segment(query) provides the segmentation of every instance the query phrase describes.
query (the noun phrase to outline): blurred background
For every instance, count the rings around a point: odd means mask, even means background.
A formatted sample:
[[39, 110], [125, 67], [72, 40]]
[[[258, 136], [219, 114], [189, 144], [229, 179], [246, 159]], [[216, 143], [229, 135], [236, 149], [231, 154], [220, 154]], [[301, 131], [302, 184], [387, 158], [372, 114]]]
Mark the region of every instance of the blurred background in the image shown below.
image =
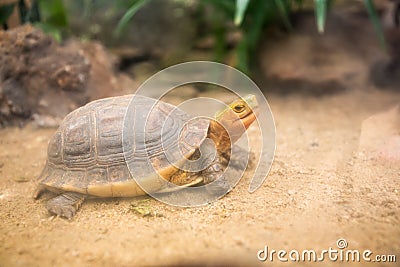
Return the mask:
[[[1, 33], [0, 102], [0, 125], [5, 125], [17, 120], [47, 115], [60, 118], [73, 109], [93, 99], [131, 92], [143, 81], [156, 72], [170, 65], [191, 60], [210, 60], [228, 64], [250, 75], [265, 92], [318, 94], [329, 94], [344, 90], [365, 89], [371, 85], [379, 89], [398, 89], [400, 53], [399, 1], [393, 0], [372, 1], [308, 0], [228, 0], [224, 1], [212, 0], [136, 0], [126, 1], [84, 0], [80, 1], [46, 0], [1, 0], [0, 5], [0, 22], [5, 31]], [[62, 104], [54, 98], [60, 94], [64, 96]], [[21, 73], [33, 74], [21, 77]]]

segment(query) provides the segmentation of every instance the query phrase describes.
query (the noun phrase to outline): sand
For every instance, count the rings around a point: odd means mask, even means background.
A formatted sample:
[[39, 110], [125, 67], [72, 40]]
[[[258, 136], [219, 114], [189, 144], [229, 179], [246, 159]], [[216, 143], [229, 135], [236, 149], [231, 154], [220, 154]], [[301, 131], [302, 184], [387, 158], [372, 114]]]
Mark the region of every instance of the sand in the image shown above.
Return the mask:
[[[0, 131], [0, 266], [157, 266], [183, 263], [190, 264], [234, 263], [239, 266], [270, 266], [270, 259], [263, 263], [257, 259], [257, 252], [268, 246], [269, 250], [295, 250], [313, 249], [320, 252], [330, 247], [337, 249], [337, 239], [345, 239], [348, 245], [346, 249], [369, 250], [373, 252], [371, 258], [378, 254], [395, 254], [400, 261], [400, 159], [392, 158], [387, 160], [359, 146], [362, 131], [371, 131], [368, 127], [362, 129], [363, 122], [375, 114], [389, 110], [399, 103], [400, 94], [372, 90], [357, 90], [320, 97], [295, 95], [285, 96], [266, 93], [276, 121], [277, 137], [276, 156], [270, 173], [263, 185], [253, 195], [247, 191], [251, 173], [250, 169], [245, 175], [234, 190], [220, 200], [201, 208], [182, 208], [166, 205], [149, 197], [114, 199], [94, 199], [86, 201], [75, 217], [70, 221], [50, 215], [45, 208], [46, 196], [37, 201], [32, 199], [35, 182], [45, 164], [47, 142], [56, 129], [38, 129], [28, 125], [24, 128], [7, 128]], [[252, 148], [257, 151], [260, 140], [253, 125], [249, 132]], [[148, 217], [136, 212], [131, 208], [143, 204], [149, 212]], [[389, 136], [379, 136], [379, 129], [375, 129], [377, 133], [371, 143], [378, 138], [385, 140]], [[323, 266], [336, 264], [326, 257]], [[300, 266], [290, 261], [283, 266]], [[315, 263], [303, 262], [301, 266], [310, 266]], [[383, 266], [396, 266], [396, 263], [387, 263]], [[365, 266], [362, 262], [350, 266]], [[275, 254], [274, 263], [279, 263]], [[377, 262], [370, 266], [381, 266]]]

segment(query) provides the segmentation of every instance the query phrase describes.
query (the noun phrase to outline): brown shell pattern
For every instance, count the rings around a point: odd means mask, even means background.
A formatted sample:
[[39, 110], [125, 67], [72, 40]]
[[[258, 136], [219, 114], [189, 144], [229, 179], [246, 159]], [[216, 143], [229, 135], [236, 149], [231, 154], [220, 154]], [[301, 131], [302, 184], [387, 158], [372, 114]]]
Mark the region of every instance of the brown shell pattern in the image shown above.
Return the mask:
[[48, 148], [48, 159], [44, 170], [39, 178], [40, 183], [55, 189], [92, 194], [88, 188], [104, 187], [108, 189], [98, 194], [104, 196], [113, 196], [112, 190], [108, 193], [109, 188], [115, 185], [124, 187], [124, 183], [132, 185], [132, 172], [136, 178], [148, 183], [157, 183], [155, 176], [155, 171], [160, 172], [171, 169], [171, 163], [178, 164], [182, 157], [189, 158], [206, 138], [209, 125], [208, 119], [193, 119], [192, 116], [170, 104], [147, 97], [136, 95], [125, 96], [108, 98], [94, 101], [68, 114], [50, 141]]

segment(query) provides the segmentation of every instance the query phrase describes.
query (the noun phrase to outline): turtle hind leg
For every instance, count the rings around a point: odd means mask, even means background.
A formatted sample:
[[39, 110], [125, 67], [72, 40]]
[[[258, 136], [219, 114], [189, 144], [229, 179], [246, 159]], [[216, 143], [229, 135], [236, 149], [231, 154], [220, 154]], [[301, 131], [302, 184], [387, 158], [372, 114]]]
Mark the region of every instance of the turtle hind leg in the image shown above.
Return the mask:
[[46, 207], [50, 213], [52, 213], [68, 219], [72, 219], [72, 218], [75, 214], [85, 199], [86, 197], [85, 195], [73, 192], [66, 192], [56, 197], [51, 199], [47, 202]]

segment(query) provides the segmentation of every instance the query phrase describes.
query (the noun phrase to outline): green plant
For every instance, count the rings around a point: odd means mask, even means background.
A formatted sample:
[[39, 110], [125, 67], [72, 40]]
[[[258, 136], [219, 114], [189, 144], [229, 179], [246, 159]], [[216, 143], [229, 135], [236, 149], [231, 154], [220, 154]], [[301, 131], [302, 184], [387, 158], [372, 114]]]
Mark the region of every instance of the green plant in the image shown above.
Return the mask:
[[62, 0], [33, 0], [30, 6], [27, 5], [24, 0], [20, 0], [10, 4], [0, 6], [0, 22], [3, 26], [3, 28], [7, 29], [7, 22], [9, 18], [12, 14], [16, 8], [18, 8], [20, 21], [21, 24], [28, 23], [32, 23], [51, 35], [57, 40], [61, 42], [62, 36], [62, 32], [66, 30], [68, 23], [66, 11]]
[[[243, 37], [236, 47], [236, 67], [247, 73], [261, 35], [265, 25], [269, 23], [274, 23], [280, 20], [289, 31], [292, 30], [290, 15], [296, 7], [298, 9], [305, 5], [314, 5], [317, 29], [320, 33], [324, 32], [326, 17], [327, 12], [334, 1], [332, 0], [299, 0], [203, 0], [199, 0], [199, 7], [206, 5], [211, 5], [216, 13], [212, 19], [214, 36], [216, 40], [215, 51], [216, 59], [220, 60], [224, 54], [226, 27], [226, 20], [231, 20], [243, 32]], [[363, 0], [371, 20], [377, 33], [378, 39], [385, 50], [385, 43], [384, 36], [378, 15], [372, 0]], [[138, 10], [150, 0], [133, 0], [130, 7], [120, 21], [116, 30], [116, 35], [120, 35], [121, 31]]]
[[7, 23], [6, 25], [8, 19], [12, 14], [14, 10], [16, 3], [9, 3], [11, 4], [7, 4], [0, 6], [0, 24], [2, 24], [4, 29], [6, 29], [8, 28]]
[[[223, 10], [225, 14], [227, 14], [230, 19], [234, 21], [234, 25], [240, 29], [243, 35], [243, 37], [235, 49], [236, 59], [236, 67], [245, 72], [250, 73], [249, 67], [254, 55], [265, 25], [272, 23], [276, 23], [279, 19], [288, 30], [292, 30], [292, 26], [290, 20], [290, 14], [292, 11], [294, 5], [301, 5], [303, 1], [295, 0], [271, 0], [267, 1], [263, 0], [229, 0], [225, 1], [211, 0], [204, 0], [200, 2], [211, 4], [216, 9]], [[225, 2], [222, 6], [221, 2]], [[225, 38], [219, 38], [223, 40]]]
[[65, 31], [68, 25], [67, 13], [62, 0], [36, 0], [39, 6], [40, 14], [40, 21], [38, 21], [34, 24], [39, 27], [44, 31], [53, 36], [57, 41], [61, 41], [63, 32]]
[[20, 19], [20, 23], [23, 24], [24, 23], [37, 21], [39, 19], [39, 15], [37, 3], [34, 0], [29, 7], [24, 0], [18, 0], [20, 1], [15, 0], [14, 2], [10, 2], [6, 4], [0, 5], [0, 22], [5, 30], [9, 29], [8, 28], [8, 20], [15, 10], [17, 10]]
[[136, 0], [132, 2], [131, 5], [124, 15], [120, 20], [116, 28], [115, 32], [115, 36], [118, 37], [119, 37], [123, 29], [128, 23], [138, 10], [142, 7], [148, 2], [151, 0]]
[[[320, 33], [324, 33], [326, 15], [334, 0], [199, 0], [193, 1], [200, 10], [209, 5], [214, 9], [211, 15], [211, 30], [215, 38], [215, 60], [222, 61], [226, 53], [226, 43], [227, 25], [232, 25], [241, 30], [243, 37], [235, 48], [236, 61], [235, 66], [248, 74], [251, 63], [264, 28], [268, 24], [280, 22], [289, 31], [293, 29], [290, 18], [291, 13], [305, 6], [314, 8], [317, 28]], [[53, 36], [56, 40], [60, 41], [67, 30], [68, 26], [67, 13], [62, 0], [32, 0], [30, 8], [26, 6], [24, 0], [16, 0], [15, 4], [0, 5], [0, 21], [4, 29], [8, 28], [6, 23], [15, 8], [19, 9], [21, 23], [31, 22]], [[144, 6], [151, 0], [116, 0], [112, 5], [116, 11], [125, 10], [124, 14], [119, 21], [114, 33], [116, 39], [120, 36], [125, 26], [129, 23], [131, 18]], [[378, 15], [372, 0], [363, 0], [382, 47], [385, 49], [385, 39]], [[105, 6], [110, 3], [105, 0], [85, 0], [76, 2], [77, 5], [81, 5], [85, 15], [89, 17], [90, 9], [94, 6]], [[185, 3], [189, 0], [173, 0]]]
[[364, 3], [367, 9], [369, 15], [374, 27], [376, 32], [382, 48], [386, 51], [386, 44], [384, 35], [380, 21], [380, 20], [375, 7], [372, 0], [364, 0]]
[[[292, 29], [289, 16], [294, 5], [301, 6], [305, 0], [285, 0], [263, 1], [269, 3], [269, 7], [265, 2], [263, 7], [262, 3], [258, 0], [236, 0], [235, 24], [242, 27], [245, 33], [245, 39], [248, 38], [248, 40], [242, 40], [243, 43], [238, 45], [238, 67], [247, 73], [250, 61], [248, 55], [254, 51], [256, 42], [258, 41], [260, 32], [259, 28], [271, 14], [268, 14], [268, 11], [276, 10], [280, 13], [282, 21], [288, 30]], [[314, 0], [314, 6], [317, 28], [320, 33], [324, 32], [327, 11], [332, 4], [333, 0]], [[384, 36], [378, 14], [372, 0], [364, 0], [364, 3], [377, 34], [378, 38], [383, 49], [386, 50]], [[246, 25], [246, 16], [254, 19], [253, 25]], [[259, 13], [262, 8], [268, 15], [263, 17]], [[251, 5], [256, 3], [260, 9], [251, 9]]]

